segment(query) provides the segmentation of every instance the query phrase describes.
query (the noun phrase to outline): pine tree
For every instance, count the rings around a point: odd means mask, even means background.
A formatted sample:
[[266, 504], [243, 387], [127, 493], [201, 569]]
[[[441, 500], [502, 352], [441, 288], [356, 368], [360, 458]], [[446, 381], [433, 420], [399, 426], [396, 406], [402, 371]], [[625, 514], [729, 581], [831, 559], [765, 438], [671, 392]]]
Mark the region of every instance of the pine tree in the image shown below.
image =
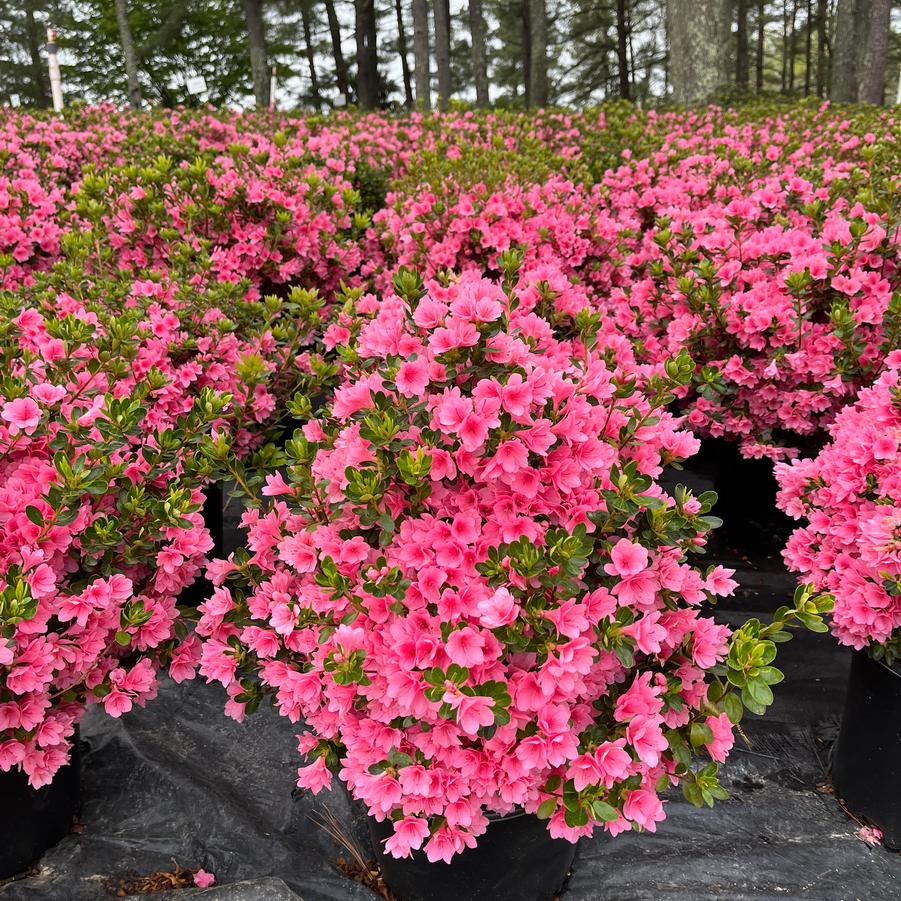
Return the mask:
[[469, 28], [471, 36], [473, 77], [476, 94], [476, 104], [480, 107], [487, 107], [490, 103], [487, 61], [487, 43], [486, 34], [487, 30], [481, 0], [469, 0], [468, 7]]
[[379, 80], [377, 50], [377, 24], [374, 0], [355, 0], [355, 32], [357, 51], [357, 94], [360, 105], [363, 109], [375, 109], [379, 102]]
[[669, 0], [667, 7], [667, 25], [670, 47], [670, 70], [675, 101], [687, 105], [696, 105], [709, 101], [728, 81], [725, 49], [728, 38], [725, 27], [728, 20], [726, 2], [722, 0]]
[[891, 0], [868, 0], [866, 14], [866, 37], [861, 64], [857, 99], [861, 102], [880, 104], [884, 103], [885, 75], [892, 4]]
[[438, 84], [438, 99], [439, 109], [446, 110], [452, 92], [451, 61], [450, 13], [448, 0], [433, 0], [432, 7], [435, 43], [435, 54]]
[[251, 73], [255, 103], [258, 108], [265, 108], [269, 106], [270, 77], [267, 53], [264, 14], [264, 0], [243, 0], [243, 5], [247, 34], [247, 40], [251, 66]]

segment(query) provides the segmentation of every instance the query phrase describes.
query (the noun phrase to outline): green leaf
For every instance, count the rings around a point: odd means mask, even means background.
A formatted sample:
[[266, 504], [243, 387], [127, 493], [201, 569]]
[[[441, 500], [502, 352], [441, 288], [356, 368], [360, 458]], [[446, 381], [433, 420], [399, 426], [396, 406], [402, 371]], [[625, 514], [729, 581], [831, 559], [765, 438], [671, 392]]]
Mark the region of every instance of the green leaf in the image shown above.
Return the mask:
[[701, 807], [704, 803], [701, 789], [696, 782], [686, 779], [682, 784], [683, 795], [689, 803], [697, 807]]
[[586, 825], [589, 819], [587, 811], [582, 806], [572, 808], [567, 808], [565, 812], [564, 817], [566, 824], [572, 828], [577, 828]]
[[740, 698], [734, 693], [729, 693], [723, 699], [722, 704], [724, 711], [732, 724], [737, 725], [741, 721], [744, 710]]
[[397, 750], [392, 748], [388, 756], [388, 761], [392, 766], [399, 767], [410, 766], [414, 761], [410, 756]]
[[631, 646], [624, 643], [620, 643], [614, 648], [614, 652], [619, 662], [628, 669], [634, 667], [634, 654]]
[[692, 746], [698, 748], [713, 741], [713, 734], [711, 728], [705, 723], [695, 722], [691, 724], [690, 735], [690, 739]]
[[595, 819], [601, 822], [613, 822], [619, 819], [619, 813], [612, 805], [605, 801], [599, 799], [594, 801], [592, 805], [592, 812]]
[[767, 683], [759, 679], [755, 679], [748, 682], [748, 690], [752, 698], [759, 704], [765, 706], [769, 706], [773, 701], [773, 694]]
[[541, 820], [547, 820], [556, 812], [558, 800], [554, 797], [551, 797], [544, 800], [539, 806], [536, 812], [536, 817]]
[[45, 521], [43, 514], [39, 509], [29, 504], [25, 509], [26, 516], [32, 523], [39, 526], [43, 526]]

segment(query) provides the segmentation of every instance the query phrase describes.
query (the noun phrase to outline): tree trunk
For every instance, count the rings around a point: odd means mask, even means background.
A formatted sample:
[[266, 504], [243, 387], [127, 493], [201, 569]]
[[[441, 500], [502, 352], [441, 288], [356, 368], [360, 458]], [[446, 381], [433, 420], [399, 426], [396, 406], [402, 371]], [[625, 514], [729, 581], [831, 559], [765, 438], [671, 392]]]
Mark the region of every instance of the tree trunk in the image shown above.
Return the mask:
[[718, 0], [717, 5], [720, 10], [720, 27], [718, 33], [725, 42], [722, 53], [722, 61], [724, 77], [724, 85], [728, 86], [733, 80], [735, 71], [735, 44], [732, 29], [736, 16], [736, 7], [738, 0]]
[[837, 0], [835, 16], [832, 77], [830, 88], [830, 99], [840, 102], [855, 102], [857, 94], [855, 64], [856, 58], [855, 29], [855, 0]]
[[530, 33], [531, 41], [530, 64], [531, 105], [537, 107], [546, 107], [548, 100], [548, 82], [547, 71], [548, 67], [547, 50], [548, 27], [546, 5], [545, 0], [530, 0]]
[[305, 54], [307, 58], [311, 82], [311, 88], [310, 93], [313, 104], [317, 110], [321, 110], [322, 102], [318, 77], [315, 65], [315, 50], [312, 39], [312, 31], [310, 19], [310, 12], [307, 2], [302, 2], [301, 7], [301, 15], [305, 44]]
[[782, 56], [781, 79], [781, 94], [787, 93], [788, 87], [788, 71], [789, 49], [789, 29], [788, 0], [783, 0], [782, 9]]
[[521, 30], [521, 40], [522, 50], [524, 99], [526, 107], [530, 107], [532, 103], [532, 87], [531, 83], [532, 71], [531, 55], [532, 51], [531, 25], [530, 18], [530, 0], [520, 0]]
[[325, 5], [331, 40], [335, 65], [336, 86], [348, 104], [352, 101], [352, 94], [347, 72], [347, 66], [343, 55], [340, 26], [333, 0], [325, 0]]
[[410, 70], [407, 51], [407, 42], [403, 11], [402, 0], [395, 0], [395, 8], [398, 31], [397, 47], [401, 62], [405, 97], [405, 104], [408, 109], [413, 107], [413, 95]]
[[765, 0], [759, 0], [757, 8], [757, 35], [755, 61], [755, 87], [758, 94], [762, 93], [764, 82], [764, 60], [765, 38], [766, 14], [766, 7]]
[[825, 96], [826, 86], [828, 82], [827, 35], [827, 10], [828, 0], [817, 0], [816, 13], [817, 47], [817, 73], [816, 90], [817, 96], [821, 98]]
[[451, 92], [450, 43], [450, 29], [449, 6], [448, 0], [433, 0], [433, 16], [435, 36], [435, 51], [438, 86], [438, 104], [440, 110], [446, 111]]
[[416, 102], [417, 107], [426, 111], [431, 108], [430, 59], [428, 7], [427, 0], [412, 0], [414, 55]]
[[736, 7], [736, 19], [737, 23], [736, 40], [736, 85], [741, 90], [747, 90], [749, 84], [748, 31], [748, 0], [738, 0]]
[[671, 47], [669, 35], [669, 16], [664, 14], [663, 21], [664, 57], [663, 67], [664, 71], [664, 97], [668, 96], [670, 92], [671, 78]]
[[667, 27], [670, 44], [670, 71], [676, 103], [691, 106], [707, 102], [728, 80], [725, 49], [728, 36], [724, 32], [723, 0], [670, 0], [667, 4]]
[[630, 72], [628, 58], [628, 45], [629, 33], [626, 18], [626, 0], [617, 0], [616, 17], [617, 39], [617, 49], [619, 84], [619, 94], [622, 99], [631, 99], [630, 80]]
[[38, 26], [34, 16], [34, 0], [27, 0], [25, 8], [28, 49], [30, 59], [31, 81], [34, 101], [40, 107], [49, 107], [50, 101], [43, 62], [40, 51], [41, 39]]
[[836, 4], [830, 94], [831, 99], [838, 102], [856, 102], [858, 98], [859, 84], [867, 33], [867, 21], [869, 14], [869, 0], [837, 0]]
[[127, 0], [115, 0], [115, 9], [120, 41], [127, 78], [127, 85], [129, 104], [135, 109], [140, 109], [142, 101], [138, 73], [137, 57], [128, 16]]
[[488, 107], [490, 103], [487, 57], [486, 25], [482, 7], [482, 0], [469, 0], [468, 4], [470, 29], [472, 44], [472, 58], [473, 74], [476, 93], [476, 106], [483, 108]]
[[[628, 69], [630, 85], [630, 90], [629, 95], [630, 99], [635, 100], [635, 90], [634, 81], [638, 70], [636, 65], [633, 41], [633, 34], [634, 30], [632, 24], [631, 11], [627, 11], [626, 26], [628, 49]], [[639, 104], [641, 100], [639, 97]]]
[[805, 47], [805, 66], [804, 95], [809, 96], [811, 92], [812, 58], [813, 16], [813, 0], [807, 0], [806, 7], [806, 24]]
[[860, 76], [858, 101], [880, 105], [884, 102], [885, 74], [892, 3], [891, 0], [869, 0], [869, 15], [867, 21], [867, 33]]
[[270, 85], [265, 36], [265, 28], [263, 16], [263, 0], [243, 0], [252, 77], [253, 89], [256, 107], [260, 109], [268, 108], [269, 102], [269, 89]]
[[377, 30], [374, 0], [355, 0], [355, 30], [357, 53], [357, 95], [361, 108], [369, 110], [375, 109], [378, 105], [378, 95]]
[[790, 93], [794, 93], [795, 81], [795, 67], [797, 52], [797, 32], [796, 28], [798, 5], [798, 0], [792, 0], [792, 7], [790, 25], [789, 50], [789, 60], [788, 89]]
[[854, 101], [859, 99], [868, 39], [868, 35], [871, 0], [855, 0], [855, 56], [854, 69], [856, 81]]

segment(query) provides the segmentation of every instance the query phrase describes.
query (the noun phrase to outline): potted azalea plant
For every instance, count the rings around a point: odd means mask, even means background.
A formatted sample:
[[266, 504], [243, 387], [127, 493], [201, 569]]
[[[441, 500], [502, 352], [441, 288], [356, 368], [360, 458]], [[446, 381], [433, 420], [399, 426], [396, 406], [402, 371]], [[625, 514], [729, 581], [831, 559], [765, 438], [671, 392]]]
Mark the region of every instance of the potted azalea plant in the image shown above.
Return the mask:
[[201, 675], [227, 686], [229, 714], [240, 719], [267, 698], [291, 721], [305, 720], [298, 785], [316, 792], [340, 779], [369, 812], [372, 836], [388, 886], [403, 900], [452, 898], [551, 899], [564, 882], [578, 839], [595, 831], [655, 830], [665, 817], [664, 792], [675, 785], [696, 805], [726, 797], [716, 777], [744, 708], [763, 713], [782, 674], [773, 666], [776, 644], [794, 621], [819, 629], [830, 600], [806, 589], [767, 626], [753, 619], [734, 632], [705, 614], [701, 603], [729, 594], [735, 586], [728, 569], [691, 565], [716, 521], [709, 513], [713, 496], [694, 497], [682, 487], [669, 496], [656, 481], [664, 466], [693, 454], [699, 443], [666, 408], [695, 368], [686, 355], [654, 366], [637, 365], [626, 342], [612, 337], [596, 313], [562, 314], [554, 292], [518, 285], [516, 255], [507, 254], [500, 282], [470, 274], [428, 282], [403, 269], [384, 298], [363, 297], [356, 313], [364, 320], [345, 356], [344, 380], [324, 409], [287, 446], [290, 466], [271, 475], [244, 517], [249, 548], [210, 566], [216, 591], [200, 609]]
[[95, 703], [115, 718], [155, 696], [158, 668], [169, 663], [176, 678], [189, 671], [198, 643], [185, 637], [175, 597], [199, 572], [212, 543], [200, 517], [201, 488], [210, 473], [208, 456], [200, 451], [212, 427], [226, 415], [230, 396], [203, 388], [162, 425], [153, 419], [154, 403], [171, 388], [168, 376], [158, 367], [148, 367], [139, 383], [122, 386], [152, 333], [136, 313], [101, 319], [68, 297], [54, 313], [23, 305], [18, 295], [0, 297], [0, 631], [0, 789], [4, 797], [0, 818], [4, 843], [0, 855], [0, 879], [20, 870], [68, 830], [78, 798], [76, 727], [87, 706]]
[[[285, 432], [286, 405], [296, 390], [310, 382], [318, 384], [329, 376], [326, 366], [306, 348], [317, 331], [324, 302], [315, 291], [293, 287], [282, 297], [261, 297], [246, 278], [231, 282], [216, 278], [209, 255], [181, 242], [168, 245], [170, 258], [151, 267], [140, 257], [129, 266], [113, 262], [115, 242], [106, 234], [99, 241], [93, 231], [66, 233], [59, 262], [47, 272], [39, 272], [16, 292], [22, 303], [51, 318], [65, 306], [74, 284], [84, 313], [108, 320], [127, 310], [141, 333], [131, 352], [131, 365], [116, 375], [116, 391], [132, 393], [143, 384], [150, 370], [158, 371], [166, 383], [155, 392], [143, 419], [143, 428], [173, 428], [203, 389], [230, 394], [232, 401], [216, 425], [216, 433], [228, 433], [229, 454], [216, 456], [212, 462], [213, 479], [244, 481], [271, 463], [271, 451], [266, 441]], [[213, 537], [217, 555], [222, 553], [223, 499], [220, 480], [204, 485], [203, 521]], [[182, 603], [195, 603], [209, 593], [206, 581], [199, 578], [181, 594]]]
[[715, 467], [715, 487], [723, 499], [720, 509], [726, 535], [741, 548], [775, 552], [783, 547], [793, 525], [776, 508], [772, 462], [817, 452], [826, 438], [826, 425], [871, 381], [901, 337], [901, 269], [898, 265], [898, 236], [881, 217], [840, 199], [828, 205], [804, 180], [791, 180], [780, 194], [762, 187], [741, 198], [695, 206], [685, 197], [682, 207], [658, 219], [657, 227], [645, 237], [642, 251], [633, 258], [644, 262], [627, 287], [612, 293], [612, 304], [644, 359], [666, 358], [684, 346], [699, 365], [690, 384], [679, 390], [679, 409], [687, 415], [687, 424], [705, 439]]
[[835, 595], [832, 630], [842, 644], [855, 648], [844, 716], [834, 759], [833, 777], [836, 791], [853, 812], [872, 820], [881, 829], [887, 847], [901, 849], [901, 350], [888, 356], [886, 369], [872, 386], [861, 391], [855, 404], [841, 412], [830, 428], [831, 440], [816, 457], [777, 466], [780, 505], [791, 515], [808, 523], [794, 531], [783, 554], [788, 564], [804, 581]]

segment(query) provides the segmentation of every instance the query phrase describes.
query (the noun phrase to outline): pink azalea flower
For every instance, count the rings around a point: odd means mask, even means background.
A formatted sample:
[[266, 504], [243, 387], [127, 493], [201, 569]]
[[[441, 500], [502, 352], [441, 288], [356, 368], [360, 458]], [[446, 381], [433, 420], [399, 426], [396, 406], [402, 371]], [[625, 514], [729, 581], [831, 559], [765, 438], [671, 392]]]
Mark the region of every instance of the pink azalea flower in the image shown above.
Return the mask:
[[399, 858], [412, 856], [412, 851], [417, 850], [422, 847], [422, 843], [430, 834], [428, 821], [418, 817], [408, 816], [394, 822], [394, 834], [385, 841], [385, 850], [394, 857]]
[[298, 786], [317, 794], [324, 789], [329, 790], [332, 784], [332, 775], [325, 762], [324, 757], [317, 757], [315, 761], [307, 766], [299, 768], [297, 782]]
[[199, 888], [207, 888], [213, 886], [216, 880], [214, 874], [208, 872], [201, 868], [194, 873], [193, 880], [195, 886]]
[[628, 791], [623, 810], [624, 817], [650, 832], [656, 832], [656, 824], [664, 820], [665, 816], [662, 804], [655, 792], [644, 789]]
[[610, 555], [611, 563], [605, 565], [605, 570], [608, 574], [626, 577], [631, 577], [643, 572], [648, 567], [648, 552], [644, 547], [635, 544], [627, 539], [623, 538], [618, 541], [612, 550]]
[[41, 410], [32, 398], [21, 397], [5, 403], [0, 411], [0, 417], [8, 423], [10, 435], [15, 435], [21, 432], [27, 435], [33, 434], [41, 420]]
[[417, 397], [421, 396], [430, 380], [428, 362], [421, 358], [414, 361], [404, 361], [400, 366], [395, 381], [398, 391], [406, 397]]
[[733, 726], [727, 715], [724, 713], [717, 716], [708, 716], [705, 721], [706, 725], [710, 728], [713, 734], [713, 739], [705, 745], [713, 760], [721, 763], [725, 761], [734, 743]]
[[465, 626], [463, 629], [453, 631], [448, 638], [446, 645], [447, 654], [453, 662], [465, 667], [480, 665], [485, 662], [485, 639], [474, 629]]
[[509, 625], [514, 622], [519, 614], [519, 607], [515, 599], [506, 588], [498, 588], [492, 596], [477, 603], [481, 622], [486, 628], [493, 629]]

